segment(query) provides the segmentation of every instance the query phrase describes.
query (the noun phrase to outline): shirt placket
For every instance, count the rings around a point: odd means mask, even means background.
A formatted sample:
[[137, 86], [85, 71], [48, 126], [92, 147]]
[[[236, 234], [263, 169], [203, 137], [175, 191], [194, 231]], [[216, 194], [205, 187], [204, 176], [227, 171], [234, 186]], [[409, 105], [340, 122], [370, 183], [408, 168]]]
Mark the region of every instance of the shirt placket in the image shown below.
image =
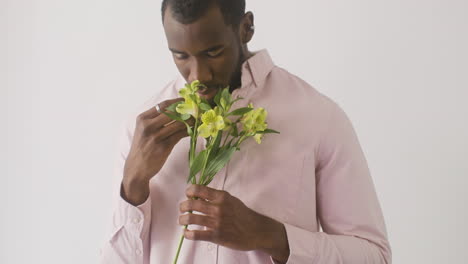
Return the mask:
[[[236, 109], [242, 106], [246, 106], [249, 102], [249, 98], [247, 96], [252, 93], [248, 93], [249, 89], [253, 89], [252, 84], [250, 84], [244, 89], [237, 89], [233, 91], [232, 96], [235, 100], [239, 96], [245, 99], [237, 101], [233, 104], [232, 109]], [[214, 188], [220, 190], [224, 190], [225, 186], [226, 180], [230, 171], [229, 169], [230, 165], [230, 161], [229, 160], [225, 167], [219, 171], [217, 176], [219, 180], [215, 182]], [[219, 264], [219, 253], [220, 255], [219, 245], [212, 243], [208, 243], [206, 249], [209, 255], [211, 260], [213, 255], [214, 258], [214, 263]]]

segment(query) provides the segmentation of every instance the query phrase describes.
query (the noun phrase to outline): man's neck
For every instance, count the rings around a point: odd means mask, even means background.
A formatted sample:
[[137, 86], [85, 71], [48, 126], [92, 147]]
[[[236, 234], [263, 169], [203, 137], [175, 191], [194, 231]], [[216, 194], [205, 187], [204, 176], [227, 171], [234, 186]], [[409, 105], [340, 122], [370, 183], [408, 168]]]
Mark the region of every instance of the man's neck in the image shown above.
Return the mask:
[[235, 90], [241, 87], [242, 83], [241, 84], [242, 74], [242, 67], [246, 61], [250, 59], [251, 57], [255, 55], [255, 53], [251, 52], [245, 47], [243, 50], [243, 55], [240, 63], [239, 68], [233, 82], [231, 82], [230, 89], [230, 93], [232, 94], [234, 90]]

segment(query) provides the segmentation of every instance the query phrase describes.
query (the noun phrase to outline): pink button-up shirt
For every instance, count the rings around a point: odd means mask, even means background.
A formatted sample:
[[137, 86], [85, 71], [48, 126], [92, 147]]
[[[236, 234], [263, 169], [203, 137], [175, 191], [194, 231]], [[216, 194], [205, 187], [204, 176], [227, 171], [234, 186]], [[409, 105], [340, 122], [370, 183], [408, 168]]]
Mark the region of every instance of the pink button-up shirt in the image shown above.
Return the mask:
[[[268, 112], [267, 122], [269, 126], [282, 134], [267, 134], [259, 146], [252, 138], [244, 142], [225, 168], [218, 173], [209, 187], [226, 191], [243, 201], [248, 207], [285, 225], [290, 249], [288, 264], [346, 263], [350, 264], [391, 263], [391, 252], [383, 216], [364, 155], [350, 120], [337, 104], [302, 80], [274, 64], [266, 50], [261, 50], [242, 65], [242, 85], [232, 93], [234, 97], [240, 96], [246, 99], [233, 104], [233, 109], [253, 103], [254, 107], [264, 107]], [[101, 251], [102, 263], [137, 263], [168, 264], [173, 262], [183, 227], [178, 224], [179, 203], [187, 199], [184, 192], [187, 187], [189, 138], [184, 138], [176, 145], [162, 169], [150, 182], [150, 197], [142, 205], [134, 207], [120, 197], [120, 185], [124, 164], [131, 145], [137, 115], [164, 100], [178, 97], [178, 91], [186, 82], [180, 77], [164, 88], [160, 93], [149, 100], [137, 111], [131, 115], [125, 129], [116, 169], [115, 206], [111, 231]], [[270, 256], [260, 251], [237, 251], [208, 242], [185, 239], [178, 263], [223, 264], [274, 263]], [[197, 226], [190, 226], [191, 229], [202, 229]]]

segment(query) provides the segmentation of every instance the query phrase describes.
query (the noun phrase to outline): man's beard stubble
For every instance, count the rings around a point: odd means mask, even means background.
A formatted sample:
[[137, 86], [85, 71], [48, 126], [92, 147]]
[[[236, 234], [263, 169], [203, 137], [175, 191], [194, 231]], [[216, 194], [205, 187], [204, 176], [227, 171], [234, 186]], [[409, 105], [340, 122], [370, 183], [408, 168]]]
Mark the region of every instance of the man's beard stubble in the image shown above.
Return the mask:
[[[238, 58], [236, 67], [229, 84], [230, 88], [229, 89], [231, 94], [235, 89], [242, 87], [241, 86], [242, 65], [247, 59], [244, 53], [243, 52], [242, 47], [243, 46], [239, 45], [239, 56]], [[240, 40], [237, 41], [240, 42]]]

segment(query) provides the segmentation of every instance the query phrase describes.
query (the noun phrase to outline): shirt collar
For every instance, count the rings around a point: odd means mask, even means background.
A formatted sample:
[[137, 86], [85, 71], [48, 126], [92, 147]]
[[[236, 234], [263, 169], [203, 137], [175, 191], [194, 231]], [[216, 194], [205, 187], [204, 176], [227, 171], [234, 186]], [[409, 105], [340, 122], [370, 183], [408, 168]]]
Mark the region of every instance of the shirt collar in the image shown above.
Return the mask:
[[251, 83], [254, 83], [255, 87], [259, 87], [263, 82], [274, 67], [274, 64], [267, 50], [263, 49], [254, 53], [254, 55], [247, 60], [242, 64], [242, 75], [241, 80], [242, 84], [241, 87], [245, 87]]

